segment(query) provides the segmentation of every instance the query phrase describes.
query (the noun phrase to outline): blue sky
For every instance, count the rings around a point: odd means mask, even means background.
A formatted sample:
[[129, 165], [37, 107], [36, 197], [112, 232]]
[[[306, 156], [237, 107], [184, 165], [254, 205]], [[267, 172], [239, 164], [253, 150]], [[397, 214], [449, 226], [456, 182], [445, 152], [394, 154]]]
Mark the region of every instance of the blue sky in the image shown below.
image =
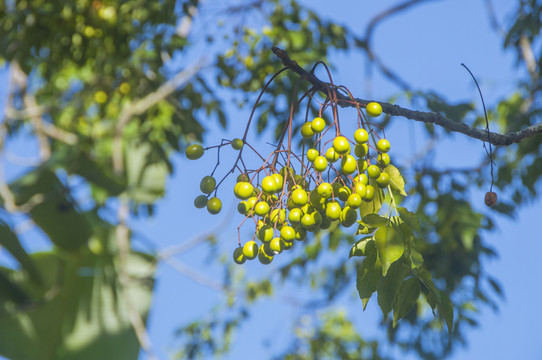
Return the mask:
[[[482, 112], [478, 94], [468, 74], [459, 64], [466, 63], [476, 76], [488, 105], [509, 94], [520, 70], [514, 68], [512, 54], [503, 52], [501, 38], [491, 29], [484, 1], [458, 0], [429, 2], [385, 21], [376, 29], [373, 46], [387, 64], [417, 89], [435, 91], [454, 101], [471, 101]], [[538, 286], [540, 273], [538, 254], [542, 253], [542, 239], [536, 226], [542, 211], [541, 199], [535, 199], [531, 205], [521, 208], [515, 220], [499, 217], [498, 230], [487, 235], [485, 240], [497, 250], [501, 258], [486, 263], [486, 271], [501, 281], [507, 299], [500, 303], [499, 314], [485, 307], [480, 320], [481, 326], [468, 332], [469, 347], [459, 350], [450, 358], [455, 360], [504, 359], [520, 357], [524, 359], [542, 359], [539, 324], [542, 320], [542, 313], [538, 309], [542, 290]], [[237, 225], [242, 219], [234, 210], [237, 202], [223, 193], [223, 212], [215, 217], [193, 207], [192, 203], [199, 190], [199, 180], [211, 170], [214, 163], [203, 161], [190, 162], [178, 155], [174, 160], [176, 172], [168, 181], [168, 194], [159, 204], [155, 218], [133, 221], [134, 228], [161, 248], [185, 242], [223, 223], [216, 238], [228, 258], [237, 241]], [[156, 290], [149, 325], [151, 340], [161, 359], [174, 349], [173, 334], [176, 328], [209, 313], [210, 309], [223, 299], [223, 294], [194, 281], [163, 263], [158, 269]], [[291, 328], [279, 319], [295, 316], [297, 308], [283, 304], [279, 297], [258, 302], [252, 312], [253, 316], [238, 332], [229, 355], [224, 359], [264, 358], [268, 350], [262, 345], [265, 339], [272, 338], [280, 345], [288, 345]], [[319, 13], [362, 32], [371, 17], [391, 5], [396, 1], [305, 1]], [[485, 153], [480, 142], [458, 134], [438, 146], [437, 159], [442, 165], [464, 167], [479, 163]], [[365, 63], [359, 54], [336, 53], [329, 57], [339, 66], [333, 71], [334, 82], [344, 84], [358, 97], [366, 98]], [[386, 132], [399, 158], [407, 159], [424, 146], [422, 125], [401, 118]], [[209, 265], [207, 247], [202, 245], [177, 256], [180, 261], [212, 280], [220, 279], [220, 266]], [[381, 315], [375, 301], [370, 301], [367, 311], [351, 314], [358, 320], [364, 336], [370, 338], [379, 336], [377, 326]], [[243, 129], [230, 126], [225, 133], [213, 123], [208, 123], [205, 145], [218, 144], [222, 138], [240, 137]], [[399, 90], [380, 76], [375, 69], [370, 98], [387, 99]], [[21, 139], [8, 144], [11, 151], [20, 156], [34, 156], [37, 148]], [[266, 267], [248, 263], [245, 270], [249, 279], [271, 274], [280, 261]], [[505, 24], [513, 2], [508, 0], [492, 1], [498, 17]], [[482, 210], [483, 193], [473, 192], [473, 202], [479, 201]], [[8, 177], [21, 171], [7, 162]], [[247, 112], [231, 109], [239, 119], [247, 119]]]

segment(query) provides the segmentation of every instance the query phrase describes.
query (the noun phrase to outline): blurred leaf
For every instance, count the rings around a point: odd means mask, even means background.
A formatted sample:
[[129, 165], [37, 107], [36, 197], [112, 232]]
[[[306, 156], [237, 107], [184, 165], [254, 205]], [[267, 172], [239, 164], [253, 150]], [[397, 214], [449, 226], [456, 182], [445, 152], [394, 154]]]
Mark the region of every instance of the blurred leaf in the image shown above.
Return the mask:
[[165, 162], [161, 160], [153, 161], [151, 158], [151, 147], [146, 143], [140, 145], [130, 144], [126, 152], [126, 167], [128, 187], [127, 195], [137, 203], [148, 204], [154, 203], [158, 198], [163, 196], [165, 191], [165, 183], [168, 172], [168, 168]]
[[10, 228], [7, 224], [4, 224], [0, 219], [0, 246], [4, 248], [20, 263], [22, 267], [29, 275], [31, 280], [37, 284], [41, 284], [42, 280], [40, 275], [38, 271], [33, 262], [28, 254], [22, 246], [17, 236]]

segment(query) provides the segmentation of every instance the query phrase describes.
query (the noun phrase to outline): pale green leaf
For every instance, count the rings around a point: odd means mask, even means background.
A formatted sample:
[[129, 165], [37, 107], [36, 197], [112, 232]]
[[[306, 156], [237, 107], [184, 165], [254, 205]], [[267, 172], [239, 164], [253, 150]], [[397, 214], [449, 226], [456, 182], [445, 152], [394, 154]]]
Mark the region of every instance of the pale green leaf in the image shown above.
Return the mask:
[[407, 196], [407, 194], [405, 191], [405, 183], [403, 178], [399, 171], [396, 167], [392, 165], [389, 165], [384, 168], [383, 172], [387, 173], [390, 177], [390, 183], [392, 190], [393, 190], [399, 193], [400, 195]]
[[375, 242], [379, 258], [382, 264], [383, 275], [386, 275], [386, 273], [391, 264], [400, 258], [404, 252], [405, 248], [400, 233], [391, 227], [380, 227], [375, 233]]

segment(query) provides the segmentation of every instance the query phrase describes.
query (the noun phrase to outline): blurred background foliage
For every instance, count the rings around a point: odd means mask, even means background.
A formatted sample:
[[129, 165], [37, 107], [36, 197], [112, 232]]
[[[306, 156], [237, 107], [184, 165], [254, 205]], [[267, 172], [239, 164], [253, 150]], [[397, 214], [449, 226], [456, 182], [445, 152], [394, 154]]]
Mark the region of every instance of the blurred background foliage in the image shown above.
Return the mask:
[[[108, 353], [100, 358], [135, 359], [145, 344], [145, 320], [149, 310], [157, 253], [142, 253], [130, 248], [131, 231], [126, 220], [129, 216], [151, 216], [157, 200], [167, 194], [166, 177], [175, 170], [171, 158], [193, 141], [203, 141], [208, 121], [217, 121], [223, 128], [237, 121], [226, 114], [224, 103], [251, 104], [270, 76], [282, 66], [270, 50], [272, 44], [286, 49], [291, 57], [306, 67], [323, 60], [333, 68], [330, 52], [359, 52], [398, 87], [418, 110], [435, 111], [472, 126], [481, 127], [486, 123], [471, 103], [451, 104], [440, 94], [418, 91], [388, 69], [371, 47], [371, 29], [364, 34], [320, 16], [299, 1], [282, 0], [221, 3], [219, 10], [206, 11], [203, 1], [141, 0], [111, 1], [7, 0], [0, 3], [0, 62], [9, 73], [9, 88], [0, 127], [0, 147], [19, 134], [36, 138], [40, 145], [39, 162], [8, 184], [1, 178], [0, 244], [15, 260], [0, 267], [0, 355], [15, 359], [90, 359]], [[412, 166], [399, 164], [409, 186], [409, 208], [420, 217], [424, 265], [438, 289], [451, 297], [455, 314], [451, 338], [442, 322], [419, 303], [395, 328], [390, 318], [381, 322], [387, 341], [427, 359], [442, 359], [458, 344], [465, 343], [467, 328], [475, 326], [481, 307], [497, 308], [502, 291], [498, 282], [484, 271], [484, 262], [497, 254], [483, 239], [495, 226], [493, 216], [472, 206], [467, 188], [489, 189], [491, 179], [478, 175], [485, 162], [473, 169], [439, 169], [429, 151]], [[208, 317], [179, 327], [178, 359], [209, 358], [228, 351], [234, 330], [249, 317], [251, 306], [260, 297], [273, 297], [273, 287], [291, 284], [314, 292], [314, 297], [306, 306], [314, 310], [313, 318], [301, 315], [290, 346], [273, 355], [285, 359], [388, 358], [382, 343], [359, 335], [348, 315], [330, 306], [355, 286], [356, 273], [363, 263], [344, 259], [356, 237], [336, 230], [319, 234], [271, 277], [255, 282], [240, 278], [228, 262], [224, 266], [226, 300]], [[541, 122], [540, 37], [542, 5], [535, 1], [516, 1], [517, 12], [506, 26], [494, 25], [504, 35], [503, 46], [516, 55], [519, 74], [513, 94], [487, 106], [494, 130], [505, 134]], [[495, 211], [513, 217], [517, 209], [538, 196], [542, 169], [540, 136], [535, 136], [512, 146], [495, 148], [495, 188], [500, 197]], [[297, 75], [286, 71], [270, 85], [256, 112], [257, 130], [283, 129]], [[48, 251], [27, 253], [14, 226], [20, 218], [32, 221], [52, 243]], [[425, 130], [433, 143], [452, 134], [430, 125]], [[409, 1], [399, 12], [422, 1]], [[385, 118], [381, 125], [393, 124], [394, 118]], [[307, 84], [301, 84], [298, 94], [308, 89]]]

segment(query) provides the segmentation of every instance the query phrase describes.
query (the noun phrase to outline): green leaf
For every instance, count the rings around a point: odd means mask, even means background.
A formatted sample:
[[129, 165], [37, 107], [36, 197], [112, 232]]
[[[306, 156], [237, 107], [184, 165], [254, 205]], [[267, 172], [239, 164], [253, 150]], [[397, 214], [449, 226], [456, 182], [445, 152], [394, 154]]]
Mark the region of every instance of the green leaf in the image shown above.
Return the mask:
[[416, 303], [420, 294], [420, 290], [419, 279], [412, 277], [403, 282], [399, 290], [393, 311], [393, 327], [395, 327], [399, 320], [407, 315]]
[[407, 193], [405, 191], [404, 186], [405, 188], [405, 183], [403, 178], [399, 171], [396, 167], [392, 165], [389, 165], [384, 168], [383, 172], [387, 173], [390, 177], [390, 185], [392, 189], [393, 190], [403, 196], [407, 196]]
[[25, 174], [10, 185], [16, 199], [16, 203], [19, 205], [26, 203], [35, 196], [41, 196], [43, 199], [30, 209], [30, 215], [32, 219], [48, 236], [55, 245], [68, 251], [77, 251], [82, 245], [86, 243], [91, 234], [91, 228], [85, 215], [77, 211], [74, 205], [73, 199], [69, 196], [70, 192], [61, 182], [53, 171], [47, 168], [37, 168], [29, 173]]
[[371, 214], [364, 216], [362, 220], [367, 226], [372, 227], [378, 227], [385, 226], [389, 223], [389, 219], [385, 217], [381, 216], [377, 214]]
[[454, 312], [453, 305], [450, 299], [444, 292], [439, 290], [438, 293], [438, 300], [437, 307], [439, 312], [441, 316], [443, 316], [446, 322], [449, 334], [451, 333], [453, 326], [453, 322]]
[[405, 248], [400, 234], [396, 230], [391, 227], [380, 227], [375, 233], [375, 242], [379, 258], [382, 264], [383, 275], [386, 275], [386, 273], [391, 264], [400, 258], [404, 252]]
[[[140, 253], [130, 253], [126, 260], [127, 274], [132, 280], [126, 288], [121, 288], [114, 258], [107, 255], [99, 256], [88, 253], [83, 256], [66, 257], [55, 252], [32, 254], [33, 261], [44, 275], [48, 289], [57, 289], [46, 302], [40, 297], [22, 311], [13, 311], [3, 314], [0, 318], [0, 356], [16, 359], [35, 360], [67, 360], [71, 359], [86, 360], [111, 358], [125, 360], [134, 360], [138, 358], [140, 346], [132, 327], [126, 309], [125, 300], [129, 299], [135, 311], [145, 320], [148, 313], [153, 285], [152, 276], [154, 270], [153, 257]], [[31, 286], [23, 277], [17, 277], [21, 287]]]
[[349, 253], [349, 258], [350, 258], [354, 256], [360, 257], [358, 256], [366, 256], [366, 252], [365, 249], [369, 241], [374, 241], [373, 237], [371, 236], [366, 236], [356, 242], [352, 247]]
[[415, 231], [420, 232], [421, 230], [420, 223], [416, 215], [405, 208], [403, 207], [398, 207], [395, 209], [399, 212], [400, 216], [404, 223], [406, 223], [409, 227]]
[[168, 168], [166, 162], [162, 160], [155, 161], [151, 161], [151, 146], [146, 143], [140, 145], [130, 144], [126, 152], [126, 161], [128, 190], [127, 194], [132, 199], [138, 203], [147, 204], [151, 204], [164, 195], [166, 177], [168, 173]]
[[394, 261], [390, 266], [385, 277], [379, 282], [377, 290], [378, 295], [377, 300], [384, 316], [384, 320], [386, 320], [389, 313], [393, 308], [396, 301], [396, 296], [407, 273], [403, 264], [399, 261]]
[[357, 270], [356, 285], [360, 298], [363, 304], [363, 309], [364, 311], [370, 298], [377, 288], [378, 283], [382, 277], [380, 266], [378, 259], [374, 241], [369, 241], [365, 247], [366, 257], [358, 268]]
[[38, 271], [33, 262], [28, 254], [22, 246], [16, 234], [5, 224], [0, 220], [0, 246], [4, 248], [20, 263], [22, 267], [29, 275], [32, 280], [37, 284], [41, 284], [42, 280], [40, 275]]
[[410, 251], [410, 255], [411, 265], [412, 269], [417, 268], [418, 268], [423, 265], [423, 261], [424, 262], [422, 254], [421, 254], [417, 251], [415, 249], [411, 248]]
[[376, 187], [375, 188], [375, 192], [376, 190], [375, 196], [373, 200], [369, 202], [362, 201], [362, 203], [359, 209], [360, 218], [364, 218], [366, 216], [370, 214], [376, 214], [379, 212], [383, 202], [384, 202], [384, 196], [383, 192], [380, 188]]

